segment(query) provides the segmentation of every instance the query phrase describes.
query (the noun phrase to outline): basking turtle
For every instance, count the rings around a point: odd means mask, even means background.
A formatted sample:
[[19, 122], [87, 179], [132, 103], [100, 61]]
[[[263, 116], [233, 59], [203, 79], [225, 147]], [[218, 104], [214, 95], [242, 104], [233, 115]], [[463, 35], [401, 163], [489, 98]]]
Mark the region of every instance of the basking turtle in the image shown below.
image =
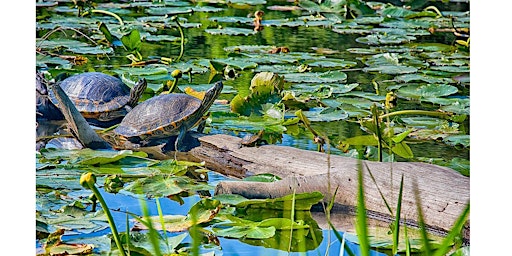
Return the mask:
[[52, 103], [48, 94], [47, 86], [47, 82], [44, 78], [44, 75], [40, 72], [36, 70], [36, 121], [51, 120], [64, 120], [64, 117], [60, 110]]
[[[69, 77], [62, 81], [60, 86], [74, 104], [79, 112], [84, 116], [89, 123], [101, 127], [108, 127], [118, 123], [137, 103], [147, 86], [146, 79], [139, 80], [131, 89], [118, 78], [98, 72], [88, 72]], [[55, 101], [54, 96], [51, 101]]]
[[222, 91], [223, 85], [220, 80], [212, 87], [206, 91], [203, 100], [194, 97], [187, 94], [179, 93], [163, 94], [149, 99], [138, 105], [131, 111], [127, 114], [120, 124], [113, 132], [129, 141], [137, 143], [151, 139], [163, 138], [167, 138], [173, 135], [178, 135], [174, 145], [176, 151], [180, 151], [180, 147], [187, 131], [197, 125], [202, 121], [205, 114]]

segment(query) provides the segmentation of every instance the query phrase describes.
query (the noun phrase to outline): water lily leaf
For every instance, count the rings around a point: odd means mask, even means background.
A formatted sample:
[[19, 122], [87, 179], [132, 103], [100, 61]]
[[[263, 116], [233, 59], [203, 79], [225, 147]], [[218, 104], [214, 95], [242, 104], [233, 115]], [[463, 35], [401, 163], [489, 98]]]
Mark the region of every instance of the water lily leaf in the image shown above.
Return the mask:
[[309, 211], [313, 205], [319, 202], [324, 196], [319, 192], [312, 192], [310, 193], [301, 193], [293, 195], [288, 195], [283, 197], [272, 199], [252, 199], [248, 201], [244, 201], [236, 205], [237, 208], [251, 207], [254, 208], [277, 209], [284, 210], [291, 210], [291, 200], [295, 197], [295, 210], [300, 210]]
[[303, 113], [310, 121], [315, 122], [329, 122], [341, 120], [348, 118], [349, 115], [344, 110], [340, 109], [324, 108], [319, 107], [317, 108], [311, 108], [310, 110], [306, 111], [302, 111]]
[[351, 48], [347, 49], [348, 52], [356, 54], [368, 54], [368, 55], [380, 53], [381, 51], [380, 49], [376, 48]]
[[[166, 230], [170, 232], [178, 232], [185, 231], [193, 225], [198, 224], [209, 222], [211, 220], [216, 216], [220, 209], [221, 205], [219, 200], [211, 199], [207, 198], [203, 198], [192, 206], [187, 216], [177, 215], [163, 215], [164, 222], [164, 226], [162, 226], [160, 220], [160, 216], [154, 216], [150, 217], [152, 221], [153, 227], [157, 230]], [[143, 230], [148, 229], [142, 222], [137, 221], [132, 229], [137, 230]]]
[[224, 51], [229, 52], [238, 52], [257, 53], [269, 53], [267, 52], [274, 48], [272, 47], [274, 46], [263, 45], [236, 45], [238, 46], [233, 46], [223, 47]]
[[304, 73], [297, 73], [283, 74], [285, 81], [297, 83], [305, 83], [303, 82], [310, 83], [339, 83], [344, 82], [347, 78], [346, 72], [338, 71], [328, 71], [323, 73], [312, 72]]
[[414, 14], [415, 12], [401, 7], [397, 7], [390, 5], [391, 6], [387, 6], [384, 10], [383, 9], [381, 15], [385, 17], [398, 18], [405, 18], [406, 16]]
[[416, 40], [416, 37], [410, 35], [388, 34], [371, 34], [364, 37], [362, 37], [356, 38], [356, 42], [357, 42], [369, 45], [395, 44], [401, 44]]
[[158, 42], [165, 41], [176, 42], [181, 40], [181, 38], [179, 37], [174, 36], [170, 35], [149, 35], [145, 37], [145, 40], [148, 41]]
[[163, 177], [163, 175], [156, 175], [146, 178], [138, 179], [131, 184], [126, 187], [125, 190], [135, 193], [143, 193], [148, 196], [157, 197], [164, 197], [178, 194], [185, 191], [210, 190], [214, 188], [210, 185], [204, 184], [199, 184], [194, 180], [185, 176], [177, 176]]
[[241, 28], [229, 27], [222, 27], [224, 28], [210, 29], [205, 29], [205, 33], [206, 32], [213, 35], [242, 35], [247, 36], [256, 34], [257, 32], [252, 29]]
[[[50, 235], [50, 238], [46, 242], [44, 246], [45, 248], [45, 252], [49, 255], [83, 255], [92, 253], [94, 246], [93, 244], [74, 244], [62, 241], [61, 238], [64, 231], [61, 229]], [[50, 239], [51, 237], [55, 237], [54, 239]]]
[[454, 146], [459, 144], [465, 147], [469, 147], [470, 141], [470, 135], [451, 135], [446, 137], [442, 140], [446, 143]]
[[255, 68], [259, 65], [251, 60], [243, 58], [226, 58], [224, 59], [214, 59], [209, 61], [212, 63], [219, 63], [223, 65], [224, 66], [228, 65], [235, 68], [243, 70], [253, 68]]
[[93, 46], [95, 47], [89, 46], [84, 46], [82, 47], [71, 47], [67, 48], [68, 51], [79, 54], [109, 54], [113, 52], [113, 48], [109, 47], [101, 46]]
[[449, 83], [453, 83], [454, 81], [453, 79], [442, 77], [438, 77], [430, 76], [416, 73], [414, 74], [407, 74], [396, 76], [395, 79], [396, 81], [408, 83], [409, 82], [416, 81], [421, 81], [432, 84], [438, 83], [436, 84]]
[[63, 68], [71, 68], [71, 62], [67, 60], [58, 57], [54, 57], [38, 54], [36, 56], [36, 65], [40, 67], [47, 67], [48, 64], [61, 66]]
[[300, 1], [299, 2], [299, 6], [304, 9], [310, 12], [315, 13], [339, 13], [343, 11], [345, 11], [344, 10], [343, 6], [334, 4], [334, 2], [333, 1], [332, 5], [330, 1], [323, 2], [322, 4], [317, 4], [316, 2], [308, 0], [302, 0]]
[[307, 65], [313, 67], [334, 68], [332, 67], [339, 68], [348, 68], [353, 67], [357, 65], [357, 63], [353, 61], [347, 61], [339, 59], [323, 59], [325, 60], [321, 60], [310, 62], [306, 62]]
[[229, 0], [230, 3], [237, 4], [257, 5], [264, 5], [268, 2], [265, 0]]
[[468, 66], [432, 66], [431, 69], [441, 71], [455, 73], [469, 73], [470, 71]]
[[136, 156], [147, 157], [147, 154], [140, 152], [134, 152], [130, 150], [112, 151], [92, 150], [84, 149], [75, 161], [72, 161], [72, 163], [88, 165], [100, 165], [119, 161], [119, 160], [128, 156]]
[[36, 45], [38, 48], [45, 49], [52, 49], [62, 47], [68, 48], [73, 47], [77, 48], [80, 47], [89, 47], [89, 45], [88, 44], [77, 40], [65, 39], [61, 39], [45, 40], [37, 39], [36, 41]]
[[223, 237], [227, 237], [240, 239], [242, 238], [261, 239], [272, 238], [275, 234], [276, 228], [272, 226], [268, 227], [248, 226], [236, 226], [234, 227], [228, 228], [215, 231], [215, 235]]
[[269, 173], [263, 173], [265, 174], [260, 174], [247, 177], [242, 180], [246, 181], [250, 181], [265, 182], [272, 182], [277, 181], [282, 179], [277, 176]]
[[459, 92], [458, 91], [457, 87], [445, 84], [427, 84], [425, 85], [416, 86], [414, 85], [410, 85], [402, 87], [397, 91], [397, 95], [408, 98], [414, 98], [418, 99], [423, 98], [432, 98], [446, 96]]
[[95, 212], [90, 212], [84, 209], [84, 207], [76, 204], [66, 205], [57, 212], [48, 214], [44, 216], [47, 221], [47, 223], [53, 227], [68, 230], [67, 234], [87, 234], [99, 231], [108, 228], [108, 224], [103, 210]]
[[244, 201], [251, 200], [237, 194], [217, 194], [219, 195], [215, 195], [212, 199], [218, 200], [224, 205], [236, 205]]
[[253, 23], [253, 19], [248, 17], [232, 16], [219, 16], [217, 17], [210, 17], [208, 20], [215, 22], [230, 23], [247, 24], [251, 24]]
[[336, 100], [338, 102], [345, 104], [351, 105], [361, 109], [370, 109], [370, 107], [376, 102], [367, 99], [356, 97], [358, 98], [352, 97], [337, 97]]
[[152, 15], [160, 15], [175, 16], [173, 15], [192, 13], [193, 11], [192, 7], [188, 6], [175, 6], [171, 7], [152, 7], [145, 9], [145, 13]]

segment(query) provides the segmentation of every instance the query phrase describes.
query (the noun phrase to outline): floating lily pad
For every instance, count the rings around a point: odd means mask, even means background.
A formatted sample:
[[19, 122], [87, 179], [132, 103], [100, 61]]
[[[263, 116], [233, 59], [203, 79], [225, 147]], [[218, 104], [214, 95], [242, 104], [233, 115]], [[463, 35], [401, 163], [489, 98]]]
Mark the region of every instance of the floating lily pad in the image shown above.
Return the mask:
[[297, 73], [283, 74], [285, 81], [299, 83], [334, 83], [339, 82], [339, 83], [343, 82], [347, 79], [347, 75], [341, 71], [329, 71], [322, 73], [313, 72], [301, 73]]
[[443, 77], [437, 77], [419, 74], [415, 73], [417, 74], [407, 74], [396, 76], [395, 79], [396, 81], [408, 83], [409, 82], [417, 81], [421, 81], [432, 84], [435, 83], [451, 83], [456, 82], [452, 79]]
[[156, 7], [146, 8], [145, 12], [151, 15], [166, 15], [171, 16], [181, 14], [191, 13], [193, 12], [192, 7], [188, 6], [181, 6], [177, 7]]
[[411, 41], [416, 40], [416, 37], [408, 35], [386, 34], [372, 34], [365, 37], [361, 37], [356, 39], [357, 42], [369, 45], [375, 45], [396, 44], [400, 44], [407, 43]]
[[468, 135], [451, 135], [446, 137], [442, 140], [446, 143], [450, 145], [459, 145], [459, 144], [465, 147], [469, 147], [470, 143], [470, 136]]
[[392, 74], [390, 75], [403, 74], [414, 73], [418, 71], [418, 69], [414, 67], [397, 65], [381, 65], [383, 66], [367, 67], [363, 69], [366, 72], [377, 72], [385, 74]]
[[253, 35], [257, 33], [257, 32], [252, 29], [243, 28], [229, 27], [222, 27], [224, 28], [210, 29], [206, 29], [205, 31], [210, 34], [215, 35], [245, 35], [243, 36]]
[[424, 85], [419, 85], [421, 86], [413, 85], [409, 85], [401, 88], [397, 91], [397, 95], [408, 98], [414, 98], [418, 99], [423, 98], [432, 98], [446, 96], [457, 93], [458, 91], [457, 87], [445, 84], [428, 84]]
[[329, 122], [342, 120], [347, 118], [350, 116], [345, 111], [340, 109], [324, 108], [319, 107], [317, 108], [313, 108], [307, 111], [302, 111], [302, 112], [310, 121], [315, 122]]
[[214, 22], [229, 23], [248, 24], [253, 24], [253, 18], [234, 16], [219, 16], [217, 17], [210, 17], [209, 20]]
[[219, 63], [225, 66], [229, 65], [229, 66], [237, 68], [241, 70], [255, 68], [259, 65], [258, 64], [249, 59], [243, 58], [227, 58], [223, 59], [214, 59], [209, 61]]
[[357, 65], [357, 62], [338, 59], [324, 59], [310, 62], [306, 62], [307, 65], [313, 67], [334, 68], [348, 68], [353, 67]]

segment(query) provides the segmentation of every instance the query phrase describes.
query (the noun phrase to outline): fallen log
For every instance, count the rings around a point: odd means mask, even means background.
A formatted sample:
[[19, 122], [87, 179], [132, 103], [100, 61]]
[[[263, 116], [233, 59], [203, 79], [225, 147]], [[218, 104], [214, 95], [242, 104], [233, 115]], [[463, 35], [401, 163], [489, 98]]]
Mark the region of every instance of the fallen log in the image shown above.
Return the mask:
[[[269, 173], [279, 176], [282, 180], [271, 183], [236, 181], [227, 181], [219, 182], [216, 188], [216, 194], [232, 193], [251, 198], [274, 198], [293, 193], [318, 191], [325, 195], [324, 201], [328, 202], [334, 194], [335, 188], [339, 187], [334, 199], [339, 208], [348, 209], [354, 211], [357, 205], [358, 177], [358, 168], [362, 168], [367, 209], [369, 217], [390, 222], [394, 218], [386, 206], [380, 193], [385, 197], [393, 212], [395, 211], [402, 174], [404, 181], [401, 217], [407, 220], [408, 226], [417, 226], [417, 209], [414, 191], [415, 186], [419, 192], [425, 223], [429, 231], [439, 234], [446, 234], [469, 202], [469, 178], [449, 168], [420, 162], [398, 162], [390, 163], [363, 161], [351, 158], [304, 150], [284, 146], [266, 145], [258, 147], [242, 147], [240, 138], [226, 135], [212, 135], [199, 138], [201, 145], [191, 150], [192, 155], [205, 162], [207, 167], [223, 174], [240, 178], [256, 174]], [[465, 228], [469, 231], [469, 219]], [[465, 232], [467, 236], [469, 240], [469, 232]]]

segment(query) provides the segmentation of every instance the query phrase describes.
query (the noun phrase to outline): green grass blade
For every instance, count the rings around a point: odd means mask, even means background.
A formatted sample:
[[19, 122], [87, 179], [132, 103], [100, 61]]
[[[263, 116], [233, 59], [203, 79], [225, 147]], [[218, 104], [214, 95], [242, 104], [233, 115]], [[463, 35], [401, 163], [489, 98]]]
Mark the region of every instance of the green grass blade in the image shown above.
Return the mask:
[[126, 214], [126, 251], [127, 255], [129, 256], [131, 255], [130, 248], [130, 241], [129, 220], [129, 216], [127, 212]]
[[165, 237], [165, 241], [167, 248], [167, 252], [170, 253], [170, 249], [168, 241], [168, 238], [165, 226], [165, 223], [162, 210], [160, 203], [159, 198], [156, 198], [156, 204], [159, 217], [160, 223], [162, 228], [164, 239]]
[[400, 225], [400, 221], [401, 205], [402, 201], [403, 183], [404, 178], [402, 173], [399, 191], [398, 201], [397, 203], [395, 220], [393, 234], [393, 248], [392, 252], [394, 256], [397, 253], [399, 238]]
[[452, 246], [454, 240], [460, 233], [462, 229], [466, 219], [468, 217], [469, 213], [470, 206], [469, 201], [466, 207], [461, 214], [446, 237], [443, 240], [439, 249], [435, 252], [434, 256], [439, 256], [446, 255], [451, 249], [451, 244]]
[[411, 248], [409, 238], [408, 239], [407, 226], [406, 221], [404, 221], [404, 230], [405, 248], [406, 256], [411, 256]]
[[146, 225], [149, 231], [148, 232], [149, 237], [155, 253], [155, 255], [159, 256], [162, 255], [161, 250], [160, 252], [159, 237], [158, 233], [156, 230], [153, 226], [152, 221], [150, 217], [149, 210], [147, 206], [146, 201], [141, 197], [140, 196], [139, 199], [140, 204], [143, 215], [143, 219], [146, 220], [142, 223]]
[[341, 236], [337, 230], [335, 228], [331, 221], [328, 221], [328, 222], [334, 233], [337, 239], [342, 243], [343, 247], [343, 248], [349, 255], [350, 256], [355, 256], [355, 255], [344, 241], [345, 240], [343, 236]]
[[369, 238], [368, 240], [367, 220], [365, 202], [364, 192], [363, 171], [361, 161], [358, 161], [358, 199], [357, 206], [356, 227], [357, 235], [359, 240], [361, 255], [364, 256], [369, 256], [370, 249]]
[[392, 214], [393, 216], [393, 212], [390, 206], [385, 198], [378, 185], [372, 173], [368, 167], [365, 161], [364, 164], [364, 165], [368, 171], [370, 176], [378, 191], [386, 206], [391, 216]]
[[421, 235], [424, 248], [424, 255], [430, 255], [431, 250], [430, 241], [429, 241], [424, 220], [422, 209], [421, 200], [419, 193], [419, 190], [416, 181], [414, 181], [413, 186], [414, 193], [416, 202], [418, 218], [418, 222], [420, 229], [420, 233]]

